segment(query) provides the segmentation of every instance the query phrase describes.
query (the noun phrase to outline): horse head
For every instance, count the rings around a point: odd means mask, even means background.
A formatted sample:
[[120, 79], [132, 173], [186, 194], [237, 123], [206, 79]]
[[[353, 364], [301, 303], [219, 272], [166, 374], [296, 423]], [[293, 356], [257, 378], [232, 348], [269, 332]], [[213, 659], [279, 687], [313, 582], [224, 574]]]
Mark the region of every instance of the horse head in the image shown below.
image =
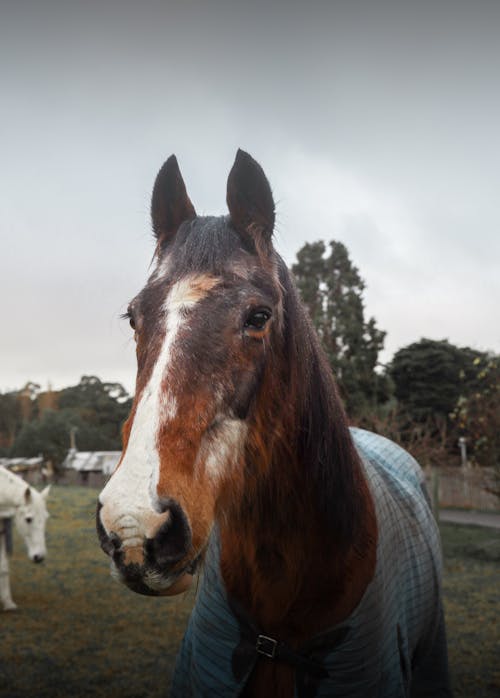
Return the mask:
[[[135, 591], [146, 594], [175, 594], [188, 588], [218, 514], [230, 505], [233, 494], [244, 487], [245, 454], [265, 432], [266, 424], [255, 427], [282, 397], [272, 389], [282, 337], [283, 309], [278, 257], [270, 243], [275, 219], [272, 191], [261, 167], [247, 154], [239, 150], [227, 182], [228, 217], [197, 217], [174, 156], [168, 159], [156, 177], [152, 198], [152, 222], [156, 241], [156, 267], [142, 291], [130, 303], [127, 314], [135, 335], [137, 359], [136, 391], [131, 413], [124, 427], [122, 459], [98, 499], [97, 528], [102, 548], [111, 557], [113, 573]], [[267, 441], [274, 440], [270, 429]]]
[[49, 515], [46, 506], [46, 502], [50, 489], [49, 485], [41, 492], [27, 485], [23, 492], [20, 504], [16, 507], [14, 518], [17, 530], [24, 540], [27, 550], [29, 558], [36, 563], [42, 562], [46, 556], [45, 529], [46, 525], [46, 521]]

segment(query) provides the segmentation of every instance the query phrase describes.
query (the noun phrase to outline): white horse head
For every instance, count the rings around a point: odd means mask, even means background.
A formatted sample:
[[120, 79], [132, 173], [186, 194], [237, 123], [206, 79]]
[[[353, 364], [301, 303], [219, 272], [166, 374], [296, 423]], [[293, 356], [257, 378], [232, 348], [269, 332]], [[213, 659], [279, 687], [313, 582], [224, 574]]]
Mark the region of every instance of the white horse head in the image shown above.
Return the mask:
[[32, 487], [19, 476], [0, 466], [0, 518], [14, 518], [17, 530], [25, 542], [29, 558], [35, 562], [42, 562], [46, 556], [45, 529], [47, 519], [49, 515], [46, 506], [46, 500], [51, 486], [47, 486], [41, 493]]
[[18, 532], [24, 540], [27, 550], [29, 558], [36, 563], [42, 562], [46, 556], [45, 531], [46, 521], [49, 515], [46, 508], [46, 500], [51, 486], [47, 486], [41, 493], [29, 486], [26, 486], [21, 504], [16, 509], [14, 517], [15, 522]]

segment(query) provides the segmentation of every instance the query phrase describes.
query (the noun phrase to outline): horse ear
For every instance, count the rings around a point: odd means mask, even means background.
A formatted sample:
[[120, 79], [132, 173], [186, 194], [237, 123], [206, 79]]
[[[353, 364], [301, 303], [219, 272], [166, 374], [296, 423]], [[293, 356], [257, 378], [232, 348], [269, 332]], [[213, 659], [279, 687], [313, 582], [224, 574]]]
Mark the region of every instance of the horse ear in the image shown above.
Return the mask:
[[47, 485], [40, 493], [41, 495], [44, 499], [45, 500], [47, 500], [51, 487], [51, 485]]
[[196, 217], [196, 212], [187, 194], [186, 188], [175, 155], [171, 155], [161, 168], [156, 178], [153, 190], [151, 205], [151, 213], [153, 230], [157, 239], [167, 240], [173, 238], [182, 222]]
[[241, 233], [251, 236], [259, 249], [259, 242], [270, 243], [275, 223], [275, 207], [271, 189], [268, 181], [260, 165], [247, 153], [238, 148], [234, 164], [228, 176], [227, 187], [227, 203], [232, 224]]
[[32, 498], [31, 491], [30, 487], [28, 486], [25, 491], [24, 494], [24, 498], [25, 504], [29, 504], [30, 503]]

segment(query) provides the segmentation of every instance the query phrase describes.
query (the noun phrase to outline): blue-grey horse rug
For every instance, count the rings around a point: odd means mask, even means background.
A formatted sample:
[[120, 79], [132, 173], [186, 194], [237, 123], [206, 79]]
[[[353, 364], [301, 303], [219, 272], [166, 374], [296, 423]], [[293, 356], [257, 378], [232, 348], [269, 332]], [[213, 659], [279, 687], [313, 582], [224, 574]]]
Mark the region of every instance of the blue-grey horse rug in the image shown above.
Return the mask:
[[[360, 429], [352, 429], [351, 434], [360, 455], [376, 507], [379, 534], [375, 574], [357, 607], [345, 621], [314, 638], [301, 648], [295, 656], [282, 657], [295, 665], [295, 695], [299, 698], [325, 697], [378, 698], [404, 698], [408, 696], [450, 697], [446, 643], [441, 594], [441, 555], [439, 535], [426, 493], [421, 468], [407, 452], [387, 439]], [[201, 586], [176, 663], [171, 693], [174, 698], [233, 697], [241, 694], [256, 662], [263, 661], [260, 655], [272, 656], [279, 646], [274, 639], [266, 639], [228, 596], [219, 569], [219, 540], [215, 529], [210, 541]]]

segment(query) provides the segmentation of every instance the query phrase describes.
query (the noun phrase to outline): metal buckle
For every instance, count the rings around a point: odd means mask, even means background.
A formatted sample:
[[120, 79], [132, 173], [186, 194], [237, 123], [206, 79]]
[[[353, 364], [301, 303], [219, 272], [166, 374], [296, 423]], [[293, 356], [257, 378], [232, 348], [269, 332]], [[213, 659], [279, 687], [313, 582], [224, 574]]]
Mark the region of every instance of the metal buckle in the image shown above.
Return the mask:
[[271, 659], [274, 659], [278, 642], [274, 639], [270, 637], [260, 634], [257, 638], [256, 645], [256, 651], [261, 654]]

